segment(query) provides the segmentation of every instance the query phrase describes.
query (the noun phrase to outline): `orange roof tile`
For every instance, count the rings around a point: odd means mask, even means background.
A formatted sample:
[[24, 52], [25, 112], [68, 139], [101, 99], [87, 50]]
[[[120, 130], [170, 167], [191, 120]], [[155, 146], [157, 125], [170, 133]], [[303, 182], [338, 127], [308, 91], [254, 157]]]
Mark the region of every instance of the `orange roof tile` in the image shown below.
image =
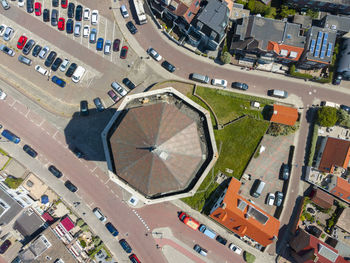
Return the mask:
[[[301, 47], [297, 47], [283, 44], [279, 44], [273, 41], [269, 41], [267, 46], [267, 50], [270, 51], [274, 51], [279, 57], [287, 59], [294, 61], [298, 61], [300, 58], [304, 50], [305, 49]], [[287, 52], [287, 54], [285, 55], [281, 55], [281, 50], [286, 50]], [[295, 57], [291, 57], [291, 52], [295, 52], [297, 53]]]
[[332, 189], [330, 189], [330, 192], [334, 195], [346, 201], [346, 202], [350, 202], [350, 183], [346, 180], [340, 177], [338, 177], [337, 180], [335, 187]]
[[230, 15], [233, 7], [233, 3], [235, 3], [231, 0], [224, 0], [227, 4], [228, 9], [230, 10]]
[[[260, 244], [265, 247], [273, 242], [274, 238], [278, 236], [278, 234], [280, 223], [277, 219], [265, 213], [256, 206], [238, 194], [241, 184], [236, 178], [232, 178], [223, 201], [223, 205], [215, 210], [210, 216], [212, 218], [230, 230], [241, 236], [241, 237], [246, 236], [256, 241]], [[257, 220], [254, 214], [258, 214], [267, 220], [262, 223], [262, 220]], [[255, 211], [253, 213], [248, 211]]]
[[282, 124], [289, 125], [293, 126], [297, 120], [298, 118], [298, 112], [296, 108], [289, 107], [280, 105], [273, 104], [273, 113], [270, 120], [272, 122], [280, 123]]

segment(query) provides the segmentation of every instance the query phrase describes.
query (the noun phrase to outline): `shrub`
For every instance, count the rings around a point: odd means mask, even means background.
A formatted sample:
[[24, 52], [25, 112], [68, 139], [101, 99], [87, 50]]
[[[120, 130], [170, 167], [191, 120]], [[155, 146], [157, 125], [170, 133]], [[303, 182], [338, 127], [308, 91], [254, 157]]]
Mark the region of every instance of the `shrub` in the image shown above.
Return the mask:
[[246, 251], [244, 251], [243, 256], [245, 261], [249, 263], [253, 263], [255, 261], [256, 257], [252, 254]]
[[84, 220], [83, 220], [80, 218], [79, 218], [76, 223], [77, 226], [80, 227], [84, 225], [85, 224]]
[[272, 136], [285, 136], [293, 133], [299, 128], [299, 124], [294, 124], [296, 125], [292, 126], [276, 123], [271, 123], [268, 130], [267, 129], [267, 134], [271, 135]]
[[324, 233], [322, 233], [321, 238], [325, 238], [326, 234]]
[[312, 166], [313, 161], [316, 148], [317, 141], [318, 137], [318, 133], [319, 125], [315, 124], [314, 123], [313, 129], [313, 133], [311, 141], [310, 149], [309, 151], [308, 166]]
[[318, 124], [324, 127], [331, 127], [335, 125], [337, 123], [338, 119], [337, 113], [337, 109], [333, 107], [320, 107], [322, 108], [318, 109], [317, 116], [317, 120]]
[[93, 241], [94, 246], [96, 247], [100, 245], [101, 241], [101, 239], [97, 236], [96, 236]]
[[231, 55], [230, 53], [226, 51], [227, 52], [224, 52], [220, 57], [220, 61], [221, 59], [222, 63], [227, 64], [231, 62]]
[[5, 183], [8, 187], [12, 189], [16, 189], [20, 186], [23, 181], [23, 180], [24, 179], [20, 178], [10, 177], [10, 176], [5, 179]]
[[347, 112], [347, 111], [341, 109], [337, 111], [338, 121], [339, 125], [344, 126], [342, 127], [350, 128], [350, 116]]
[[80, 244], [84, 249], [86, 247], [86, 243], [85, 240], [80, 240]]
[[85, 232], [89, 231], [89, 226], [87, 224], [83, 224], [80, 228], [81, 228], [81, 230]]

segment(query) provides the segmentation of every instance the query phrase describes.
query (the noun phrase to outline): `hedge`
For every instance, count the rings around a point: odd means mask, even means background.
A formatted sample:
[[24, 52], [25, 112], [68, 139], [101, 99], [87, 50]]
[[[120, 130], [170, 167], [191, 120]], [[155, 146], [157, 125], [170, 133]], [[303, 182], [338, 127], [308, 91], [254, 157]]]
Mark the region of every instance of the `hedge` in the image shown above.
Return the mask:
[[315, 123], [313, 127], [313, 133], [312, 135], [310, 148], [309, 153], [308, 162], [308, 166], [312, 166], [313, 161], [315, 153], [317, 140], [318, 138], [318, 133], [319, 125]]

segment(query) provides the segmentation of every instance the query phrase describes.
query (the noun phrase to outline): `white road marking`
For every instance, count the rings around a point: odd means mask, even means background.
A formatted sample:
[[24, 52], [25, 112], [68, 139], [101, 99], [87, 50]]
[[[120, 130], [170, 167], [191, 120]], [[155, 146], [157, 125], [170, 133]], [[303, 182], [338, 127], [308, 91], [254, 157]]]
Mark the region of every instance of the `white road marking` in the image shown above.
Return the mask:
[[113, 45], [114, 41], [115, 29], [116, 26], [114, 22], [113, 24], [113, 27], [112, 40], [111, 39], [112, 44], [110, 57], [110, 61], [112, 62], [113, 56]]

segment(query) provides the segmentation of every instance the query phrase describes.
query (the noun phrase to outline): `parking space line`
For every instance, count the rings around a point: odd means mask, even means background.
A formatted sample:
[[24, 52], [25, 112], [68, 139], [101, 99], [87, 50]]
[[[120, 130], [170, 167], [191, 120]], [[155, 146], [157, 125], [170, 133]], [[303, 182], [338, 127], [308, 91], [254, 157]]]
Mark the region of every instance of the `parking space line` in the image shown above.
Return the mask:
[[[112, 38], [111, 43], [112, 41], [112, 45], [111, 49], [113, 50], [113, 46], [114, 40], [115, 31], [116, 25], [114, 21], [113, 24], [113, 29]], [[111, 51], [110, 58], [111, 63], [113, 59], [113, 51]]]

